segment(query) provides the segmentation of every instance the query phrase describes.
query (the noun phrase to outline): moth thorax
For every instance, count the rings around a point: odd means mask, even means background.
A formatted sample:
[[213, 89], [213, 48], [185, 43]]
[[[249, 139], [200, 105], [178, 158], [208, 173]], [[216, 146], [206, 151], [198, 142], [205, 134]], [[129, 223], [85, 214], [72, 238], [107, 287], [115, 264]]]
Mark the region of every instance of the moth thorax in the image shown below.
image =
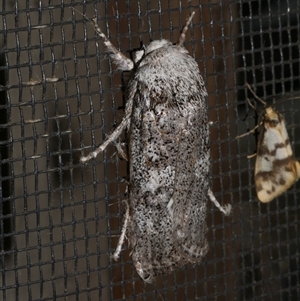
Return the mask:
[[163, 39], [161, 40], [155, 40], [150, 43], [146, 48], [145, 51], [145, 55], [146, 55], [155, 50], [163, 47], [167, 45], [171, 45], [173, 44], [168, 41]]
[[275, 111], [270, 107], [266, 108], [265, 118], [265, 122], [267, 122], [270, 126], [271, 127], [275, 127], [280, 123], [281, 123], [283, 119], [281, 115]]

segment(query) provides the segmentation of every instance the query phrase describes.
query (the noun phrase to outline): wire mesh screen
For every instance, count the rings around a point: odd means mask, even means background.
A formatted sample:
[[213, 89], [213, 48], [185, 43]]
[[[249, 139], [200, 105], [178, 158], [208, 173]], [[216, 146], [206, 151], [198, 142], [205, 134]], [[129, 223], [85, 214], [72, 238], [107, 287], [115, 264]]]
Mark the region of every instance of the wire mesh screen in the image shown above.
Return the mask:
[[[236, 137], [254, 128], [259, 122], [259, 114], [249, 104], [247, 98], [258, 107], [258, 111], [263, 108], [244, 84], [249, 83], [257, 95], [270, 105], [276, 102], [278, 111], [284, 116], [292, 147], [297, 159], [300, 152], [299, 116], [300, 102], [298, 93], [300, 81], [299, 49], [300, 1], [163, 1], [137, 0], [131, 1], [69, 0], [3, 0], [1, 5], [0, 100], [0, 159], [1, 181], [0, 192], [1, 300], [300, 300], [299, 228], [297, 198], [300, 194], [299, 182], [270, 203], [264, 204], [257, 200], [254, 183], [254, 159], [246, 157], [256, 152], [258, 136], [256, 131], [240, 139]], [[96, 15], [99, 26], [117, 48], [130, 58], [130, 51], [152, 40], [164, 38], [176, 42], [187, 17], [191, 11], [196, 11], [184, 45], [197, 62], [207, 86], [210, 127], [212, 189], [220, 204], [231, 204], [233, 208], [230, 217], [225, 217], [209, 202], [207, 216], [209, 251], [200, 264], [186, 266], [168, 275], [160, 276], [151, 284], [144, 283], [139, 277], [131, 261], [130, 247], [124, 243], [119, 261], [115, 262], [111, 257], [117, 245], [123, 222], [128, 176], [128, 162], [119, 156], [113, 144], [95, 159], [83, 164], [78, 159], [94, 150], [122, 120], [125, 102], [123, 75], [115, 69], [107, 55], [91, 21]], [[128, 143], [124, 132], [121, 141]]]

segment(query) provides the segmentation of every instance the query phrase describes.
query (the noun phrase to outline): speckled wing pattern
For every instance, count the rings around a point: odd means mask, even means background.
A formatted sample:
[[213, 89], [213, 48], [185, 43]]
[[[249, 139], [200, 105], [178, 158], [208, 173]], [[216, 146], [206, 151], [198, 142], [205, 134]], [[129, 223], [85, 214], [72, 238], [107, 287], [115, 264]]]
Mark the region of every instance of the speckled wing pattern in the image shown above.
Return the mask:
[[282, 115], [270, 107], [267, 107], [263, 113], [262, 118], [257, 149], [257, 155], [255, 167], [255, 182], [258, 199], [264, 203], [269, 202], [273, 199], [281, 194], [289, 188], [294, 183], [300, 178], [300, 164], [294, 158], [284, 119]]

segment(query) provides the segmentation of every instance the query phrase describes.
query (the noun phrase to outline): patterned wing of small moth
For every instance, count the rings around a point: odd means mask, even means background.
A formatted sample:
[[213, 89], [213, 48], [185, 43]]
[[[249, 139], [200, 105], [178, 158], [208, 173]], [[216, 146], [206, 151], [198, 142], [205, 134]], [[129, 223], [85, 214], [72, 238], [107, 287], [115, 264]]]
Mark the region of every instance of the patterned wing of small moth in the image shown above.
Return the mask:
[[257, 155], [255, 167], [255, 182], [258, 199], [262, 202], [265, 203], [270, 201], [284, 192], [296, 181], [300, 178], [300, 164], [294, 158], [284, 119], [282, 115], [270, 107], [267, 107], [263, 113], [260, 129], [257, 151]]
[[106, 148], [108, 144], [117, 139], [126, 127], [129, 141], [128, 154], [130, 170], [129, 191], [129, 200], [118, 247], [112, 258], [118, 259], [126, 231], [131, 251], [132, 259], [138, 273], [144, 281], [151, 282], [156, 275], [168, 273], [189, 263], [199, 262], [208, 250], [206, 238], [206, 203], [208, 198], [225, 214], [230, 214], [230, 205], [224, 208], [218, 203], [210, 189], [210, 171], [209, 128], [207, 117], [206, 98], [207, 92], [196, 62], [181, 45], [184, 41], [185, 33], [194, 13], [192, 13], [176, 46], [167, 40], [154, 41], [136, 54], [134, 61], [129, 60], [112, 45], [94, 21], [95, 28], [118, 68], [133, 72], [127, 87], [127, 99], [124, 118], [121, 123], [99, 148], [81, 159], [81, 163], [95, 157]]

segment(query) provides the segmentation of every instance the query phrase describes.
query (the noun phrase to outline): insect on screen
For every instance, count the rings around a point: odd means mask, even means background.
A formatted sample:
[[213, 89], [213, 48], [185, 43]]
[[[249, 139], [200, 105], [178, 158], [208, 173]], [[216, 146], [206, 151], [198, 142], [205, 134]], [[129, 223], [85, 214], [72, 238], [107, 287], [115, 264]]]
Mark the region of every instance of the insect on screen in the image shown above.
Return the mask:
[[[260, 163], [260, 171], [265, 172], [266, 166], [274, 166], [266, 173], [280, 180], [272, 181], [262, 172], [262, 186], [268, 195], [268, 185], [282, 185], [282, 171], [289, 175], [289, 162], [296, 163], [300, 153], [299, 116], [300, 104], [299, 92], [300, 79], [299, 50], [300, 1], [146, 1], [45, 0], [29, 1], [8, 0], [1, 2], [0, 103], [0, 192], [1, 300], [287, 300], [299, 300], [300, 282], [298, 255], [300, 246], [297, 198], [300, 194], [297, 175], [288, 189], [278, 189], [282, 193], [269, 202], [261, 203], [256, 194], [258, 190], [256, 156], [264, 163], [267, 157], [273, 164]], [[274, 112], [287, 131], [286, 138], [281, 145], [260, 143], [259, 135], [267, 123], [263, 112]], [[107, 139], [111, 142], [96, 156], [86, 157]], [[115, 66], [119, 54], [126, 67]], [[153, 42], [162, 39], [172, 42]], [[109, 139], [117, 131], [116, 139]], [[185, 25], [184, 35], [180, 36]]]

